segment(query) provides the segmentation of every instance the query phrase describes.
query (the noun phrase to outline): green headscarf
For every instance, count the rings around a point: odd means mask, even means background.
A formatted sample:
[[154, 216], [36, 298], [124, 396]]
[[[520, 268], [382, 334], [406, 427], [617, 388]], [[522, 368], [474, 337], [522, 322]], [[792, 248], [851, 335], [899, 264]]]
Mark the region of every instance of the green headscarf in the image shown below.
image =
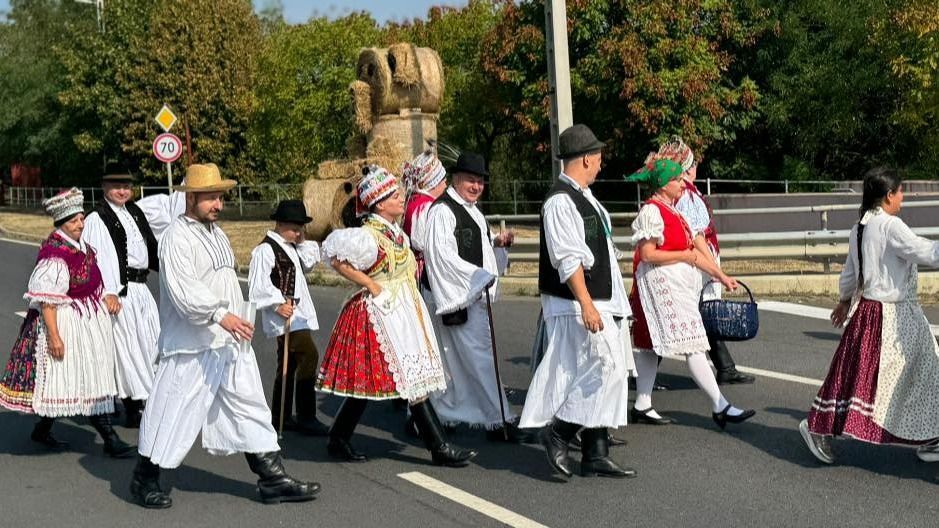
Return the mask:
[[624, 179], [628, 182], [638, 182], [649, 186], [657, 190], [663, 187], [672, 180], [677, 178], [682, 174], [683, 170], [681, 165], [669, 159], [659, 159], [647, 164], [636, 172]]

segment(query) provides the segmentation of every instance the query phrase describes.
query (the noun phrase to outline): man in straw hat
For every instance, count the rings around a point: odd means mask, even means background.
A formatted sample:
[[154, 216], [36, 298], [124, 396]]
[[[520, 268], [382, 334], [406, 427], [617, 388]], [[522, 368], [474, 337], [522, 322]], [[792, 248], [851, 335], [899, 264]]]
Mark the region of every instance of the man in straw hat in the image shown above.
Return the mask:
[[243, 452], [251, 470], [259, 476], [258, 489], [262, 502], [309, 501], [319, 489], [319, 484], [298, 481], [287, 475], [282, 462], [269, 408], [266, 403], [255, 354], [250, 344], [254, 328], [252, 323], [235, 314], [247, 312], [235, 270], [235, 259], [228, 237], [215, 223], [223, 206], [224, 192], [237, 185], [234, 180], [222, 180], [219, 170], [214, 164], [196, 165], [187, 168], [186, 184], [175, 188], [185, 193], [186, 209], [184, 214], [174, 219], [164, 234], [159, 247], [161, 307], [160, 361], [152, 393], [141, 422], [139, 456], [131, 484], [132, 495], [140, 505], [149, 508], [168, 508], [172, 499], [159, 487], [159, 468], [178, 468], [201, 430], [203, 447], [216, 456]]
[[[497, 293], [497, 276], [505, 269], [505, 248], [512, 244], [515, 234], [511, 231], [492, 236], [484, 216], [477, 203], [485, 189], [489, 174], [483, 156], [463, 151], [452, 170], [452, 184], [434, 203], [427, 215], [425, 246], [426, 272], [441, 323], [438, 327], [444, 361], [449, 376], [447, 391], [431, 396], [435, 407], [446, 424], [464, 424], [487, 429], [487, 437], [494, 441], [505, 439], [515, 442], [528, 439], [516, 426], [517, 418], [510, 412], [504, 414], [509, 407], [503, 387], [496, 380], [487, 298], [494, 298]], [[504, 417], [507, 422], [508, 439], [501, 430]], [[494, 248], [500, 248], [501, 263]]]
[[[315, 383], [319, 353], [313, 341], [312, 332], [319, 328], [316, 312], [304, 275], [320, 261], [320, 251], [317, 242], [304, 240], [304, 226], [311, 221], [301, 200], [286, 200], [279, 203], [270, 218], [276, 222], [274, 228], [252, 252], [249, 273], [249, 300], [255, 303], [261, 312], [262, 326], [266, 336], [276, 338], [278, 363], [273, 391], [272, 412], [275, 428], [296, 431], [306, 435], [325, 436], [329, 430], [315, 417], [316, 404]], [[296, 403], [297, 419], [292, 418], [294, 399]], [[287, 362], [287, 378], [283, 378], [285, 355]], [[282, 392], [285, 396], [281, 403]]]
[[132, 428], [139, 427], [142, 408], [151, 391], [158, 355], [159, 317], [156, 303], [146, 284], [149, 270], [158, 271], [157, 241], [143, 212], [132, 200], [134, 177], [113, 164], [101, 179], [104, 198], [87, 217], [82, 238], [98, 252], [98, 263], [104, 281], [104, 301], [108, 312], [114, 316], [114, 328], [118, 393], [123, 400], [126, 414], [125, 426]]
[[621, 467], [609, 457], [610, 438], [608, 429], [626, 425], [628, 412], [627, 379], [630, 371], [634, 369], [626, 319], [631, 313], [617, 260], [618, 252], [613, 243], [609, 214], [590, 191], [589, 186], [594, 183], [601, 168], [603, 144], [587, 126], [578, 124], [563, 131], [559, 137], [559, 157], [563, 162], [563, 171], [545, 199], [541, 215], [539, 283], [547, 344], [544, 356], [531, 381], [521, 419], [521, 427], [541, 427], [547, 425], [541, 438], [551, 466], [568, 478], [572, 473], [568, 450], [570, 444], [580, 430], [582, 455], [581, 472], [582, 476], [635, 477], [634, 469]]

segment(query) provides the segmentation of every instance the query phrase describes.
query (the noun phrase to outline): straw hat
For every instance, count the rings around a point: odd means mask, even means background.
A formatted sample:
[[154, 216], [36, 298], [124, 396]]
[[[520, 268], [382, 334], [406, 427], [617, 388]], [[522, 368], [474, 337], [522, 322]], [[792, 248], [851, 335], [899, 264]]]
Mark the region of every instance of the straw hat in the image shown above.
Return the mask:
[[174, 190], [184, 192], [210, 192], [225, 191], [237, 186], [237, 181], [229, 179], [222, 179], [218, 168], [215, 164], [210, 163], [206, 164], [194, 164], [189, 166], [186, 171], [185, 184], [173, 187]]

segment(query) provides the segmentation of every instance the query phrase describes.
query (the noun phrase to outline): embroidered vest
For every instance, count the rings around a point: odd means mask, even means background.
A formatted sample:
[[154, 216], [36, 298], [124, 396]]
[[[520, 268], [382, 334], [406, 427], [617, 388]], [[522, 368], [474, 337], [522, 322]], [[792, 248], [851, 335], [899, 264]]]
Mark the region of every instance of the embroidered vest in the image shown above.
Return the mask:
[[[118, 295], [125, 296], [128, 281], [127, 262], [127, 234], [116, 213], [106, 201], [102, 201], [94, 210], [101, 218], [108, 231], [116, 251], [119, 271], [119, 278], [122, 288]], [[148, 253], [148, 268], [154, 271], [159, 271], [159, 264], [157, 246], [157, 241], [145, 216], [138, 206], [132, 202], [127, 202], [125, 206], [144, 238]]]
[[[479, 267], [483, 267], [483, 242], [481, 229], [463, 205], [458, 202], [448, 193], [444, 194], [434, 202], [433, 208], [440, 205], [448, 207], [453, 213], [456, 219], [456, 226], [453, 233], [457, 243], [459, 257], [463, 260]], [[487, 242], [489, 240], [490, 232], [487, 224], [486, 231]]]
[[273, 285], [281, 291], [286, 299], [293, 299], [295, 294], [296, 275], [297, 271], [296, 266], [282, 246], [270, 236], [266, 236], [261, 244], [268, 244], [272, 249], [274, 254], [275, 260], [270, 276]]
[[67, 241], [56, 231], [41, 244], [36, 263], [51, 258], [58, 258], [65, 262], [69, 270], [69, 289], [67, 294], [76, 308], [82, 307], [86, 308], [93, 307], [97, 310], [97, 304], [103, 291], [103, 282], [101, 273], [96, 261], [96, 255], [94, 249], [86, 245], [87, 252], [83, 252], [76, 248]]
[[[570, 197], [583, 221], [585, 230], [585, 242], [594, 257], [594, 264], [591, 270], [584, 269], [584, 274], [587, 290], [593, 300], [609, 300], [612, 296], [612, 273], [605, 220], [600, 213], [583, 194], [566, 182], [558, 180], [545, 198], [545, 202], [554, 195], [563, 193]], [[560, 281], [557, 270], [551, 264], [546, 242], [543, 212], [540, 219], [539, 276], [538, 280], [539, 292], [567, 299], [574, 300], [574, 296], [568, 285]]]

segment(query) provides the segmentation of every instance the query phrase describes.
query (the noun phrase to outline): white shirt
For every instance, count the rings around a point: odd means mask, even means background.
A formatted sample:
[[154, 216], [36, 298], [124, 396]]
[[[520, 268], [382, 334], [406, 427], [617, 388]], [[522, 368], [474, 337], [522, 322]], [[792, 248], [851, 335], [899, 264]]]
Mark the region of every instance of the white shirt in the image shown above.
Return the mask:
[[[583, 220], [573, 200], [566, 193], [559, 193], [550, 197], [543, 206], [544, 230], [548, 256], [552, 267], [557, 269], [561, 283], [566, 283], [581, 265], [586, 271], [593, 267], [595, 258], [585, 241], [585, 229]], [[607, 239], [612, 287], [612, 294], [610, 300], [594, 300], [595, 308], [600, 312], [619, 317], [626, 317], [631, 315], [623, 281], [616, 255], [617, 251], [613, 244], [612, 238], [608, 234]], [[541, 295], [543, 318], [562, 315], [577, 315], [581, 313], [580, 302], [546, 294]], [[562, 172], [558, 179], [579, 190], [604, 219], [607, 225], [611, 226], [609, 213], [595, 198], [589, 188], [580, 188], [579, 184]]]
[[[249, 270], [249, 300], [256, 303], [257, 308], [260, 312], [263, 331], [269, 338], [284, 335], [286, 319], [275, 312], [276, 308], [287, 301], [279, 288], [274, 285], [270, 277], [276, 261], [273, 249], [265, 242], [253, 249]], [[320, 260], [320, 252], [318, 244], [312, 241], [305, 241], [298, 245], [288, 244], [281, 235], [273, 231], [268, 231], [267, 236], [274, 240], [288, 255], [296, 269], [294, 289], [294, 295], [299, 300], [295, 305], [294, 314], [291, 323], [291, 331], [308, 330], [314, 331], [319, 328], [315, 309], [305, 277], [305, 273], [311, 271]]]
[[159, 249], [160, 267], [160, 348], [162, 356], [184, 353], [197, 353], [229, 347], [237, 349], [235, 339], [218, 324], [230, 310], [237, 314], [244, 301], [235, 269], [235, 258], [228, 238], [219, 226], [214, 224], [205, 225], [186, 216], [178, 216], [165, 231]]
[[[466, 307], [479, 300], [487, 284], [499, 275], [499, 267], [492, 243], [492, 238], [487, 237], [488, 225], [484, 216], [475, 203], [470, 203], [463, 198], [450, 186], [446, 192], [467, 211], [479, 228], [482, 238], [483, 265], [481, 268], [459, 257], [458, 247], [454, 232], [456, 228], [456, 217], [450, 207], [443, 205], [436, 205], [428, 211], [424, 256], [426, 267], [438, 314], [450, 313]], [[497, 293], [498, 279], [489, 290], [491, 299], [495, 300]]]
[[[863, 215], [861, 223], [866, 224], [861, 247], [863, 255], [863, 297], [874, 301], [889, 302], [917, 301], [916, 285], [917, 265], [939, 267], [939, 241], [932, 241], [916, 235], [910, 229], [899, 217], [886, 214], [880, 207]], [[857, 224], [852, 228], [849, 243], [849, 253], [839, 280], [840, 298], [844, 300], [852, 297], [858, 286]]]
[[704, 233], [710, 225], [711, 219], [707, 206], [701, 198], [691, 190], [685, 189], [673, 207], [681, 213], [687, 222], [694, 236]]
[[145, 197], [135, 202], [145, 215], [157, 241], [160, 241], [164, 232], [172, 223], [178, 217], [184, 214], [186, 205], [185, 200], [186, 193], [174, 191], [168, 195], [166, 194], [157, 194]]
[[[104, 222], [99, 214], [90, 214], [86, 219], [82, 239], [94, 248], [96, 252], [98, 265], [101, 271], [104, 285], [104, 295], [117, 295], [124, 286], [120, 282], [120, 270], [116, 248]], [[149, 265], [148, 252], [146, 242], [136, 223], [126, 207], [118, 206], [106, 200], [108, 204], [116, 214], [125, 231], [127, 242], [127, 268], [147, 269]]]

